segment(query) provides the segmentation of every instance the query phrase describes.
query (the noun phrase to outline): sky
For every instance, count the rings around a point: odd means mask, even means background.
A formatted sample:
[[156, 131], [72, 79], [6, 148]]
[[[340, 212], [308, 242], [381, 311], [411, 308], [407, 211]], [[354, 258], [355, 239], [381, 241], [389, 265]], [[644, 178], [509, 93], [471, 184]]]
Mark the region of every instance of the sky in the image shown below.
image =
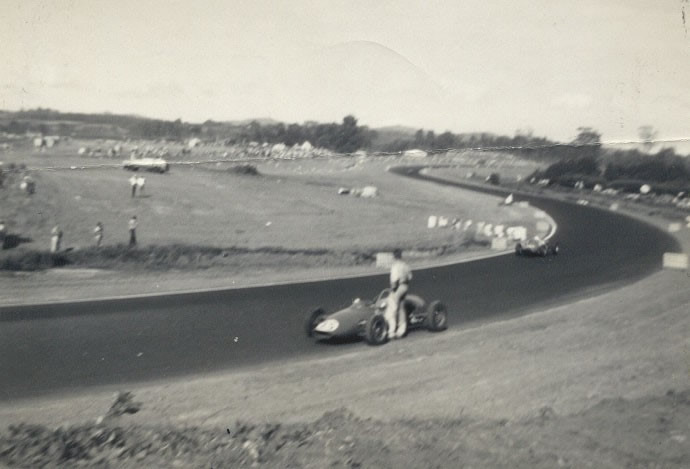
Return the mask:
[[284, 0], [223, 1], [127, 0], [0, 0], [3, 16], [0, 40], [0, 110], [42, 107], [63, 111], [123, 113], [196, 122], [269, 117], [287, 122], [334, 122], [351, 113], [369, 127], [397, 125], [461, 133], [483, 131], [511, 135], [520, 129], [561, 141], [570, 141], [582, 125], [599, 129], [605, 141], [637, 140], [640, 125], [654, 125], [661, 140], [690, 138], [690, 3], [686, 0], [425, 0]]

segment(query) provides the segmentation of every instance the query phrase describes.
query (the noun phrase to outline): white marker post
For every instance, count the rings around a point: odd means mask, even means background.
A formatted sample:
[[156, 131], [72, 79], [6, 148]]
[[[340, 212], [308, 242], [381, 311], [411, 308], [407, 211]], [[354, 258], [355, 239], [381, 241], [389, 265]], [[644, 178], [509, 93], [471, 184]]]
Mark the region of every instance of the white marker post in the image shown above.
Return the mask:
[[686, 254], [678, 253], [663, 253], [663, 267], [667, 269], [682, 270], [688, 270], [688, 257]]

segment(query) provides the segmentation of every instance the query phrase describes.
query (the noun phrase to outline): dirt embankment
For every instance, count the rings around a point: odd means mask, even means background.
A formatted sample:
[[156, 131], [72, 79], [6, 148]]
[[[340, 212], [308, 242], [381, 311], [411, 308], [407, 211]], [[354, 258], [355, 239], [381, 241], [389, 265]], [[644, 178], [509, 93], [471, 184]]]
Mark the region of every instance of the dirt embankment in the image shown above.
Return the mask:
[[617, 467], [689, 467], [690, 463], [686, 440], [690, 418], [690, 391], [632, 400], [607, 399], [578, 414], [560, 417], [549, 407], [542, 408], [537, 416], [515, 421], [502, 420], [480, 421], [473, 418], [381, 421], [359, 417], [344, 409], [327, 412], [313, 422], [298, 424], [229, 422], [225, 428], [175, 428], [153, 425], [133, 425], [113, 419], [101, 423], [53, 429], [42, 426], [17, 425], [0, 435], [0, 461], [10, 466], [53, 467], [77, 466], [125, 468], [148, 467], [205, 467], [402, 468], [490, 467], [494, 468]]

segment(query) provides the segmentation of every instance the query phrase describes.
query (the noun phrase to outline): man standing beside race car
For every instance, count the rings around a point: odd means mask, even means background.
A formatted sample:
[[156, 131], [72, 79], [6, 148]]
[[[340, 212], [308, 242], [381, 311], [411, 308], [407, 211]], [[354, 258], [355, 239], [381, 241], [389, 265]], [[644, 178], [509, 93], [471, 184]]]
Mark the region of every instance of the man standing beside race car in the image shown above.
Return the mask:
[[395, 249], [393, 253], [394, 260], [391, 267], [390, 278], [390, 284], [391, 292], [387, 300], [385, 318], [388, 325], [388, 336], [389, 340], [403, 337], [407, 328], [407, 320], [405, 312], [401, 305], [409, 289], [409, 283], [412, 278], [412, 273], [410, 268], [402, 259], [402, 249]]

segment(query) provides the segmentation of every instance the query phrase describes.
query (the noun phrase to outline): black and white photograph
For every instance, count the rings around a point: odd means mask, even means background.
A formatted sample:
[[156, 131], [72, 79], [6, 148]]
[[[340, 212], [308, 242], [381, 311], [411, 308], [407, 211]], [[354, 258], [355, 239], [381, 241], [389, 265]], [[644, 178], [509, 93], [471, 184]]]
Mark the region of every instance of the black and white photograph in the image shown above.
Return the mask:
[[0, 0], [0, 468], [35, 468], [673, 468], [690, 468], [690, 0], [320, 0]]

